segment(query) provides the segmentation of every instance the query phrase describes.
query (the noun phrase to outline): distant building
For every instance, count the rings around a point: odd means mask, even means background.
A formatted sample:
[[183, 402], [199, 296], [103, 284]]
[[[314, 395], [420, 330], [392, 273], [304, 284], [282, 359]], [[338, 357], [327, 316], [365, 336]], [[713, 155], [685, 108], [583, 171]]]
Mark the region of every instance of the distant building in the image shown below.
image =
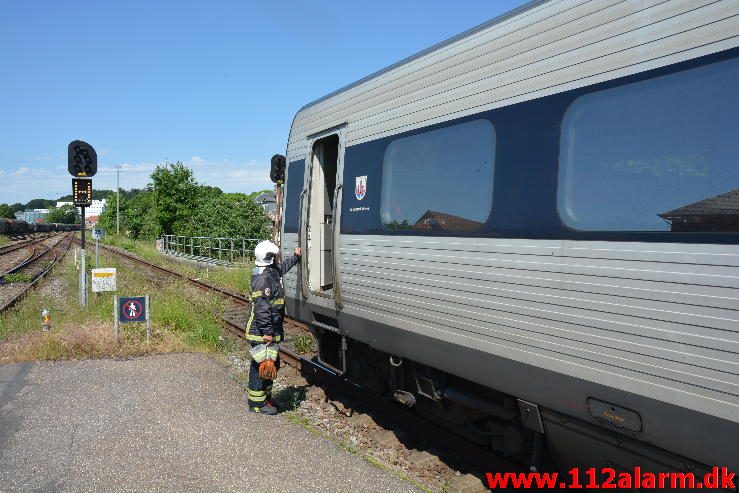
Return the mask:
[[86, 214], [86, 215], [85, 221], [86, 229], [92, 229], [96, 224], [99, 220], [99, 216], [91, 216]]
[[484, 227], [482, 223], [464, 218], [458, 216], [431, 210], [427, 210], [412, 227], [412, 229], [421, 230], [438, 230], [461, 231], [478, 231]]
[[275, 220], [276, 202], [276, 195], [272, 192], [268, 192], [257, 195], [254, 199], [256, 203], [260, 205], [267, 214], [273, 221]]
[[44, 221], [49, 212], [49, 209], [36, 209], [32, 210], [28, 210], [21, 212], [15, 213], [16, 219], [24, 221], [31, 224], [40, 222]]
[[[106, 198], [101, 200], [93, 200], [91, 205], [85, 209], [85, 216], [86, 220], [92, 216], [99, 216], [105, 211], [106, 207]], [[56, 205], [57, 208], [65, 205], [73, 205], [73, 202], [68, 202], [57, 202]], [[81, 208], [78, 207], [78, 213], [82, 214], [81, 213]]]
[[672, 232], [734, 232], [739, 231], [739, 189], [735, 189], [728, 192], [721, 194], [659, 214], [657, 215], [670, 223]]

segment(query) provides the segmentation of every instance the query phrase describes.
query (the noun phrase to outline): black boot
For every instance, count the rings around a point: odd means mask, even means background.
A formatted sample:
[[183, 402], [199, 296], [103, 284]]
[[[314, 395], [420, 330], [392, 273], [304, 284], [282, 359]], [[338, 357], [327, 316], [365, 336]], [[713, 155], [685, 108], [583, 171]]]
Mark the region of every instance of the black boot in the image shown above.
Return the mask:
[[269, 404], [266, 404], [260, 407], [254, 406], [250, 408], [250, 411], [253, 412], [268, 415], [275, 415], [279, 412], [278, 411], [275, 407]]

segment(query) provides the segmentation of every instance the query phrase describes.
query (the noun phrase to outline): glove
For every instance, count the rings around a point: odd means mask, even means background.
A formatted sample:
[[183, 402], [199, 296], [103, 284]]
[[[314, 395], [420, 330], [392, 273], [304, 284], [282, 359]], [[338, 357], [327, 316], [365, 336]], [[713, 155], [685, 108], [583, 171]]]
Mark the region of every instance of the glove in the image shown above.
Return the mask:
[[274, 363], [271, 359], [267, 359], [260, 363], [259, 368], [259, 375], [262, 380], [275, 380], [277, 373], [277, 369]]

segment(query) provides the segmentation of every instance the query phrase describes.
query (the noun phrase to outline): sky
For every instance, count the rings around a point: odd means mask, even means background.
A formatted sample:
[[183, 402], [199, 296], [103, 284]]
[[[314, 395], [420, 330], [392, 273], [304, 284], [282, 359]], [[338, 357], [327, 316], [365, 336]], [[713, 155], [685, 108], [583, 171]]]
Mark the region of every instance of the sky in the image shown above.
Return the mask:
[[191, 167], [198, 181], [231, 192], [249, 192], [273, 187], [268, 177], [270, 156], [284, 153], [293, 116], [303, 105], [426, 48], [524, 4], [526, 0], [378, 0], [362, 2], [217, 0], [213, 1], [155, 0], [118, 2], [94, 0], [39, 0], [24, 2], [3, 2], [0, 28], [0, 203], [26, 202], [34, 198], [54, 198], [71, 193], [71, 177], [67, 171], [67, 144], [75, 139], [89, 142], [98, 152], [98, 173], [93, 179], [94, 189], [116, 189], [116, 166], [121, 166], [120, 185], [125, 189], [145, 187], [156, 164], [181, 161]]

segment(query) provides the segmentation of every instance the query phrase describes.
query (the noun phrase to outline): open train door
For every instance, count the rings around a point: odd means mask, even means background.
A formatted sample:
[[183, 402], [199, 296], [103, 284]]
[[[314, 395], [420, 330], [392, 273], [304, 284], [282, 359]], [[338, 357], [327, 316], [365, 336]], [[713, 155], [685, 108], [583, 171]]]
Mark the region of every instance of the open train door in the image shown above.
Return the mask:
[[340, 223], [343, 182], [343, 162], [345, 139], [345, 126], [340, 126], [308, 137], [309, 150], [306, 163], [307, 176], [305, 189], [303, 193], [303, 205], [301, 226], [301, 245], [304, 251], [301, 261], [302, 273], [302, 290], [304, 298], [326, 305], [318, 301], [320, 298], [333, 300], [333, 307], [339, 310], [342, 306], [339, 269]]

